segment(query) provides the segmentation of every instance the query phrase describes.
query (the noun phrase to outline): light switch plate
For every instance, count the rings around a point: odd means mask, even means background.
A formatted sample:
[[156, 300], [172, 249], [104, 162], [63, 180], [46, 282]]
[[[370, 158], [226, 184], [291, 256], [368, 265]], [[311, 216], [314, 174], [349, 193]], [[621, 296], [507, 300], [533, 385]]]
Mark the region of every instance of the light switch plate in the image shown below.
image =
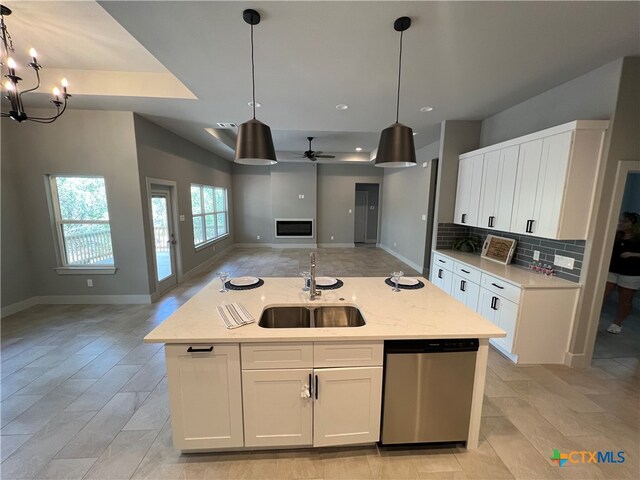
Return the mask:
[[334, 235], [330, 236], [330, 240], [334, 240], [334, 236], [332, 236]]
[[352, 213], [352, 209], [349, 209], [348, 212], [350, 215]]
[[567, 257], [559, 255], [555, 255], [554, 258], [554, 265], [562, 267], [571, 270], [575, 267], [574, 266], [575, 259], [570, 257]]
[[427, 216], [423, 214], [421, 217], [423, 221], [426, 221], [427, 220]]
[[540, 251], [536, 250], [534, 250], [533, 253], [533, 259], [534, 261], [538, 261], [540, 256]]
[[425, 161], [425, 162], [422, 163], [422, 167], [425, 168], [427, 168], [428, 164], [429, 163]]
[[185, 221], [185, 215], [179, 215], [179, 219], [181, 222]]

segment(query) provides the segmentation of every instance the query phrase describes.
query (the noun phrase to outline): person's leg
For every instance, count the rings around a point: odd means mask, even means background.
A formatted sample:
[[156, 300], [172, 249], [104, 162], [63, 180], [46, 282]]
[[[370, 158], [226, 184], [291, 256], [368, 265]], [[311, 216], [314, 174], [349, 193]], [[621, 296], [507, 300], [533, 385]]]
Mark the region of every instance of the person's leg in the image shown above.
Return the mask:
[[606, 301], [609, 297], [614, 289], [616, 285], [617, 284], [610, 281], [607, 281], [605, 288], [603, 301]]
[[623, 322], [627, 317], [631, 313], [632, 307], [633, 298], [636, 292], [636, 290], [631, 289], [618, 286], [618, 305], [616, 317], [614, 323], [621, 326]]

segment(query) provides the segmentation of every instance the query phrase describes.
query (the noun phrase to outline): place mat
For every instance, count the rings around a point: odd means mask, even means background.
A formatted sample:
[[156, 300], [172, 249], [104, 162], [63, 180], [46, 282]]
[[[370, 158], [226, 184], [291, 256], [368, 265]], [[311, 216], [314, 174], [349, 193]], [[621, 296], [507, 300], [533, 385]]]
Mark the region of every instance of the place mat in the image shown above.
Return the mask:
[[235, 303], [216, 306], [219, 317], [225, 325], [227, 329], [233, 329], [255, 322], [255, 320], [242, 304]]
[[260, 280], [256, 283], [252, 285], [242, 286], [238, 286], [231, 284], [229, 280], [225, 283], [225, 287], [230, 290], [249, 290], [257, 288], [265, 284], [263, 279], [258, 279]]
[[344, 284], [342, 280], [338, 279], [337, 278], [337, 282], [335, 284], [327, 286], [316, 285], [316, 289], [321, 290], [333, 290], [341, 288]]
[[[425, 286], [424, 283], [419, 280], [418, 279], [418, 284], [414, 285], [406, 285], [398, 284], [398, 288], [400, 289], [404, 289], [411, 290], [423, 288]], [[395, 287], [395, 283], [390, 279], [392, 278], [386, 278], [385, 281], [386, 284], [392, 287]]]

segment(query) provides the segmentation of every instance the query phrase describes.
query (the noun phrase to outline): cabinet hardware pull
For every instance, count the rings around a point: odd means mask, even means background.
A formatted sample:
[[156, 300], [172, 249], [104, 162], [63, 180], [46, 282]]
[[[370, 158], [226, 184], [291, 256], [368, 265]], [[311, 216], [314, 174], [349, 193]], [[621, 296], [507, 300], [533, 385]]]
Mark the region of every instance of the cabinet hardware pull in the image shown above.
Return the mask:
[[466, 223], [466, 218], [467, 214], [462, 214], [461, 219], [461, 223]]
[[526, 233], [533, 233], [533, 230], [534, 220], [528, 220], [527, 222], [526, 229]]
[[312, 375], [313, 374], [309, 373], [309, 393], [312, 398], [313, 396], [313, 388], [312, 379]]
[[319, 376], [315, 375], [315, 398], [317, 401], [318, 397], [318, 377]]
[[213, 350], [213, 346], [211, 346], [207, 348], [197, 348], [189, 347], [187, 350], [187, 352], [191, 353], [206, 352], [212, 352]]
[[497, 310], [497, 303], [498, 297], [494, 297], [496, 296], [492, 297], [491, 305], [491, 309], [496, 310]]
[[438, 269], [438, 278], [440, 279], [444, 278], [442, 276], [443, 271], [442, 269]]
[[488, 223], [488, 227], [494, 228], [494, 224], [495, 216], [489, 216]]
[[467, 274], [470, 274], [470, 271], [464, 270], [466, 269], [461, 269], [461, 271]]
[[460, 289], [461, 291], [465, 292], [466, 290], [465, 291], [466, 282], [465, 280], [461, 280]]
[[443, 259], [439, 259], [437, 260], [441, 263], [445, 263], [446, 265], [446, 261], [442, 260]]
[[496, 284], [494, 283], [490, 284], [494, 286], [495, 286], [495, 287], [500, 289], [504, 289], [504, 287]]

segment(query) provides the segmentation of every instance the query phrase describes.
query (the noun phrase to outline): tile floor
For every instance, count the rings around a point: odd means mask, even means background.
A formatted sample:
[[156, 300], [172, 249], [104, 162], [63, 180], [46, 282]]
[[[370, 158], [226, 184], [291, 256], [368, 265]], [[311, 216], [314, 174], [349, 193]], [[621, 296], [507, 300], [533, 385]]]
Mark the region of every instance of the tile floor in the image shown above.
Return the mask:
[[[385, 450], [374, 447], [265, 452], [181, 455], [172, 448], [163, 350], [160, 345], [142, 344], [142, 338], [224, 268], [234, 275], [253, 274], [265, 276], [296, 275], [307, 266], [308, 250], [237, 249], [200, 276], [178, 286], [154, 305], [63, 305], [35, 307], [2, 320], [1, 441], [1, 479], [251, 479], [533, 479], [640, 478], [639, 431], [640, 359], [636, 356], [597, 359], [591, 368], [580, 370], [557, 366], [516, 367], [495, 352], [490, 353], [479, 450], [467, 452], [459, 448], [421, 448]], [[381, 250], [368, 248], [319, 250], [320, 273], [339, 275], [384, 275], [399, 267], [409, 274], [416, 273]], [[549, 459], [554, 450], [625, 450], [625, 464], [571, 465], [560, 468]]]

